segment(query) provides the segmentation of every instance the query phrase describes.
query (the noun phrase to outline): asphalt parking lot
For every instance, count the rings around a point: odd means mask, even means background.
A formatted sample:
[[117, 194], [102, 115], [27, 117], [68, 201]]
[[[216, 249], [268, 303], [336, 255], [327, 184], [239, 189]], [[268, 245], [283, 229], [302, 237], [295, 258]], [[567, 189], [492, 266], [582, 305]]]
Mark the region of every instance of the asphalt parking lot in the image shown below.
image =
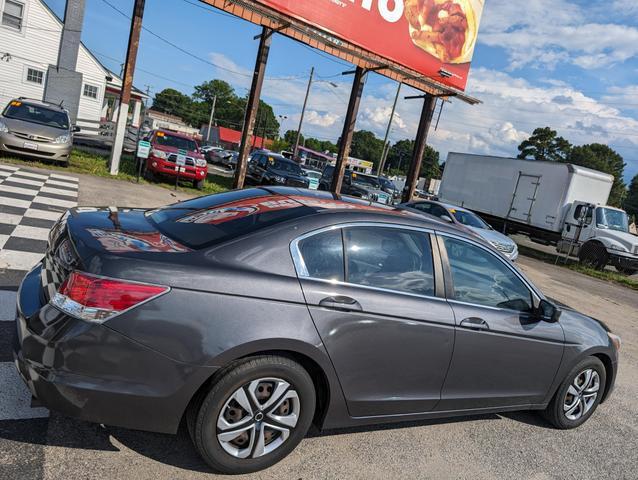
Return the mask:
[[[638, 479], [638, 292], [594, 279], [563, 268], [522, 257], [518, 263], [546, 294], [587, 314], [605, 321], [623, 340], [620, 369], [614, 394], [584, 426], [573, 431], [558, 431], [551, 428], [535, 414], [521, 413], [441, 420], [335, 432], [314, 432], [283, 462], [250, 478], [275, 479], [360, 478], [517, 478]], [[42, 409], [32, 411], [28, 406], [28, 397], [18, 384], [9, 382], [12, 365], [3, 355], [8, 347], [8, 339], [0, 338], [0, 380], [4, 386], [0, 391], [0, 478], [49, 479], [53, 480], [70, 478], [203, 479], [215, 478], [193, 450], [184, 427], [176, 437], [90, 424], [66, 418]], [[156, 206], [181, 200], [184, 196], [159, 187], [130, 184], [79, 175], [78, 204], [85, 205]], [[15, 291], [6, 281], [0, 295], [0, 315], [9, 315]], [[0, 278], [8, 278], [6, 272], [0, 263]], [[37, 175], [48, 174], [39, 170], [28, 170]], [[5, 338], [10, 330], [1, 328]]]

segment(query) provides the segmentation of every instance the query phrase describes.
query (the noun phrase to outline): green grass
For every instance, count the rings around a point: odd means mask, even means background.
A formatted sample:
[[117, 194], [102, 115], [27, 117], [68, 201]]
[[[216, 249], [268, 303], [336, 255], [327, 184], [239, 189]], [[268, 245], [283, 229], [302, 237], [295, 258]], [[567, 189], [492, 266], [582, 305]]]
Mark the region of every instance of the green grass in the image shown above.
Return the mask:
[[598, 270], [581, 265], [577, 260], [570, 258], [565, 262], [564, 256], [560, 256], [557, 263], [555, 255], [539, 251], [529, 247], [519, 245], [519, 251], [523, 256], [534, 258], [541, 261], [569, 269], [589, 276], [595, 278], [624, 286], [634, 290], [638, 290], [638, 279], [635, 277], [629, 277], [616, 271], [608, 270]]
[[[137, 173], [133, 155], [122, 155], [119, 174], [115, 176], [111, 175], [108, 168], [108, 157], [75, 149], [71, 155], [70, 162], [67, 167], [59, 166], [49, 162], [12, 157], [0, 157], [0, 162], [34, 167], [64, 172], [93, 175], [106, 178], [132, 182], [136, 181]], [[198, 190], [189, 182], [180, 182], [178, 190], [196, 195], [219, 193], [232, 188], [232, 178], [213, 175], [209, 175], [203, 190]], [[174, 189], [174, 180], [167, 178], [152, 184], [170, 189]], [[151, 183], [141, 178], [139, 183], [146, 184]]]

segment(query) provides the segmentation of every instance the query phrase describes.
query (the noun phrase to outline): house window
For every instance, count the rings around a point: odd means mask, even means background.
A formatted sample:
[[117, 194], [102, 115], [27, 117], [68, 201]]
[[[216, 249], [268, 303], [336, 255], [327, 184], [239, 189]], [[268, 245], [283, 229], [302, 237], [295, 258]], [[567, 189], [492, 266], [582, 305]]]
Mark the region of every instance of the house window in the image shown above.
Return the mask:
[[24, 10], [24, 4], [13, 0], [6, 0], [5, 3], [4, 9], [2, 13], [2, 25], [10, 27], [20, 31], [22, 29]]
[[83, 94], [84, 96], [89, 98], [96, 99], [98, 98], [98, 87], [93, 85], [86, 84], [84, 85]]
[[44, 75], [43, 71], [31, 68], [27, 68], [27, 73], [26, 80], [29, 82], [39, 84], [43, 84]]

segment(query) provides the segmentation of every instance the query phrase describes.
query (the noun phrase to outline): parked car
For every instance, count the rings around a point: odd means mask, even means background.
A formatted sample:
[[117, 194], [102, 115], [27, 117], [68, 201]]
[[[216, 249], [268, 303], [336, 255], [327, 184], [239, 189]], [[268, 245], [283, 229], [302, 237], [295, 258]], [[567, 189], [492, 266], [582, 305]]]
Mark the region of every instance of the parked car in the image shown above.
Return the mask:
[[449, 204], [435, 201], [414, 201], [399, 205], [402, 207], [437, 217], [454, 224], [461, 225], [482, 238], [489, 243], [496, 249], [513, 262], [517, 259], [519, 254], [517, 244], [509, 237], [495, 230], [480, 217], [467, 209]]
[[[156, 176], [173, 177], [179, 175], [180, 179], [190, 180], [197, 189], [203, 188], [208, 172], [207, 163], [200, 151], [197, 142], [192, 138], [184, 134], [161, 129], [153, 131], [149, 140], [151, 144], [151, 152], [145, 163], [145, 177], [150, 180], [154, 180]], [[178, 157], [182, 153], [185, 157], [185, 166], [178, 166]]]
[[19, 98], [9, 102], [0, 116], [0, 152], [25, 156], [58, 162], [67, 167], [72, 148], [73, 133], [81, 129], [72, 125], [67, 111], [58, 105], [33, 99]]
[[309, 189], [314, 190], [318, 190], [320, 180], [322, 176], [322, 172], [305, 168], [307, 169], [302, 169], [309, 182]]
[[231, 151], [226, 150], [227, 155], [223, 156], [220, 163], [227, 168], [233, 170], [236, 168], [238, 160], [239, 154], [239, 152]]
[[184, 418], [198, 452], [213, 469], [226, 473], [248, 473], [268, 467], [288, 455], [304, 437], [312, 422], [325, 429], [452, 416], [539, 409], [555, 428], [567, 429], [581, 426], [610, 395], [616, 378], [620, 340], [601, 322], [551, 302], [518, 268], [476, 237], [442, 221], [344, 196], [280, 186], [233, 191], [197, 198], [154, 210], [73, 209], [53, 227], [46, 256], [24, 279], [18, 294], [14, 363], [38, 402], [55, 411], [90, 422], [174, 434]]
[[282, 156], [271, 152], [260, 152], [253, 154], [252, 159], [247, 168], [247, 179], [251, 184], [260, 185], [284, 185], [305, 188], [309, 188], [309, 181], [297, 163]]
[[[344, 176], [341, 193], [345, 195], [350, 195], [364, 199], [384, 204], [391, 204], [391, 195], [383, 191], [380, 183], [377, 177], [346, 170]], [[324, 169], [318, 189], [320, 190], [329, 191], [335, 167], [328, 164]]]
[[208, 163], [213, 164], [217, 164], [221, 163], [222, 159], [223, 158], [228, 155], [227, 151], [220, 147], [213, 147], [209, 149], [209, 150], [205, 152], [205, 158]]
[[401, 192], [392, 181], [388, 178], [384, 176], [378, 177], [382, 190], [390, 195], [392, 199], [392, 203], [399, 203], [401, 196]]

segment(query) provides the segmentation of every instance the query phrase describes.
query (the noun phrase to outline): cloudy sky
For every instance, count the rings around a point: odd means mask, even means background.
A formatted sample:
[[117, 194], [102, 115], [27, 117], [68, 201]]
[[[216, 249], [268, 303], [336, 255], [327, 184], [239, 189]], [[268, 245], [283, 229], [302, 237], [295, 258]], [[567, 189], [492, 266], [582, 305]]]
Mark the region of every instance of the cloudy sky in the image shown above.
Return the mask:
[[[487, 0], [467, 92], [483, 101], [481, 105], [471, 107], [455, 100], [445, 105], [437, 131], [431, 134], [430, 142], [445, 157], [449, 151], [514, 155], [518, 144], [538, 126], [549, 125], [575, 144], [597, 142], [609, 144], [623, 155], [627, 164], [627, 181], [638, 172], [638, 0], [532, 0], [525, 2], [506, 0]], [[253, 38], [259, 31], [258, 27], [207, 7], [196, 0], [147, 0], [141, 44], [135, 83], [138, 88], [150, 87], [153, 94], [169, 87], [191, 94], [193, 86], [212, 78], [226, 79], [243, 95], [249, 85], [257, 46]], [[350, 68], [348, 64], [278, 35], [273, 40], [263, 97], [283, 119], [282, 130], [296, 129], [310, 67], [316, 67], [318, 81], [313, 85], [303, 134], [333, 141], [340, 135], [352, 77], [341, 77], [341, 72]], [[133, 0], [88, 0], [83, 37], [84, 42], [108, 68], [118, 72], [124, 59], [129, 26], [126, 18], [111, 6], [130, 15]], [[386, 127], [397, 84], [377, 74], [369, 74], [356, 128], [372, 130], [382, 138]], [[404, 86], [390, 140], [414, 137], [422, 101], [402, 99], [415, 92]], [[63, 14], [64, 0], [46, 0], [59, 15]], [[192, 54], [186, 54], [149, 33], [157, 34]]]

